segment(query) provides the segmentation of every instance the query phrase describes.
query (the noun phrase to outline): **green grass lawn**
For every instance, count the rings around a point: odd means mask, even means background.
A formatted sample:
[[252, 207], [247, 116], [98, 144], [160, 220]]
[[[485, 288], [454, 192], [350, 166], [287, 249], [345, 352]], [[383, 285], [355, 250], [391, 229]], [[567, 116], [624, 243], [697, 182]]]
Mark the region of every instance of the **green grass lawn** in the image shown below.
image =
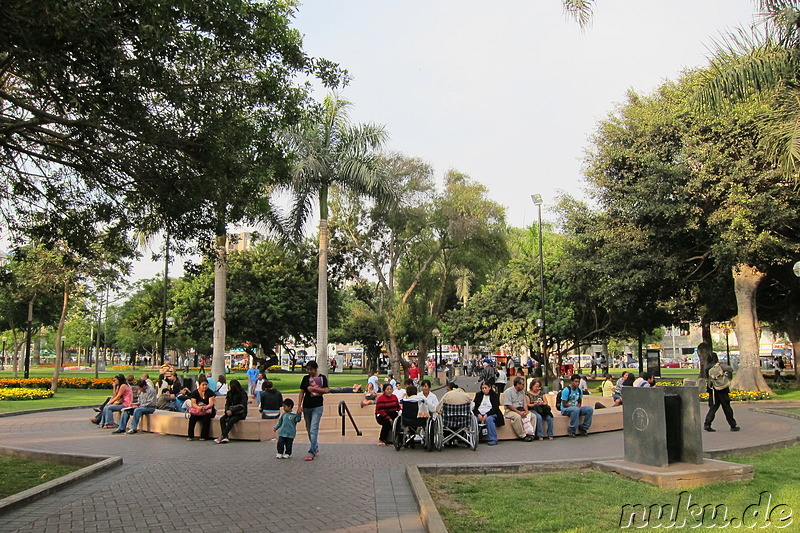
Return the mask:
[[47, 408], [98, 405], [102, 404], [105, 399], [110, 395], [111, 390], [91, 389], [70, 389], [62, 388], [51, 398], [35, 400], [12, 401], [8, 400], [0, 401], [0, 413], [7, 413]]
[[[619, 531], [624, 505], [640, 504], [645, 506], [673, 504], [677, 507], [681, 491], [662, 489], [599, 472], [561, 472], [529, 475], [445, 476], [425, 476], [426, 483], [449, 530], [461, 533], [485, 533], [522, 531], [583, 533]], [[685, 489], [692, 502], [699, 506], [724, 504], [727, 508], [727, 519], [741, 516], [748, 506], [759, 503], [761, 492], [768, 491], [771, 496], [770, 508], [785, 503], [792, 511], [793, 523], [781, 531], [800, 531], [800, 470], [786, 467], [800, 461], [800, 446], [760, 454], [729, 459], [733, 462], [755, 465], [755, 478], [748, 482], [721, 484]], [[687, 520], [686, 530], [699, 523], [686, 513]], [[763, 522], [759, 522], [755, 530], [778, 531], [776, 525], [762, 529]], [[772, 513], [776, 522], [785, 508], [780, 508]], [[713, 522], [708, 517], [698, 529], [704, 529]]]
[[[93, 389], [76, 389], [60, 388], [52, 398], [37, 400], [15, 401], [0, 401], [0, 413], [6, 413], [47, 408], [92, 405], [100, 405], [110, 394], [111, 390]], [[268, 376], [273, 382], [275, 387], [285, 395], [298, 394], [300, 382], [305, 373], [299, 371], [292, 373], [273, 373]], [[338, 373], [329, 377], [330, 386], [334, 388], [352, 387], [356, 382], [366, 387], [367, 376], [363, 374]], [[94, 372], [63, 372], [61, 377], [80, 378], [94, 378]], [[52, 370], [35, 370], [30, 372], [30, 378], [52, 377]], [[227, 380], [237, 379], [246, 387], [247, 376], [243, 373], [236, 373], [227, 375]], [[155, 372], [146, 369], [133, 372], [137, 378], [143, 373], [148, 373], [153, 378]], [[100, 372], [100, 377], [112, 378], [117, 372]], [[11, 377], [11, 372], [0, 372], [0, 377]]]
[[79, 469], [81, 467], [54, 463], [8, 457], [0, 457], [0, 498], [4, 498], [65, 475]]

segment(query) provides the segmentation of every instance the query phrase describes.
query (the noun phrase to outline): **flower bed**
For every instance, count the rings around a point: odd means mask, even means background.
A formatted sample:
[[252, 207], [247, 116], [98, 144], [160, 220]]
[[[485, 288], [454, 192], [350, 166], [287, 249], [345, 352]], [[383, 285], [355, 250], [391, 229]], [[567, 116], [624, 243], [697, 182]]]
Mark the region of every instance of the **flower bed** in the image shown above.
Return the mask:
[[5, 400], [13, 401], [28, 400], [35, 400], [49, 398], [53, 397], [53, 392], [49, 390], [45, 389], [21, 388], [0, 388], [0, 401]]
[[[729, 396], [731, 401], [751, 401], [766, 400], [770, 399], [770, 395], [764, 391], [749, 391], [731, 390]], [[703, 401], [708, 401], [709, 395], [708, 393], [702, 393], [699, 398]]]
[[[111, 379], [107, 378], [102, 378], [98, 379], [92, 378], [60, 378], [57, 385], [62, 388], [99, 389], [112, 389], [112, 384]], [[49, 389], [53, 380], [49, 378], [32, 378], [28, 379], [20, 378], [5, 378], [0, 380], [0, 390], [11, 388], [42, 389]]]

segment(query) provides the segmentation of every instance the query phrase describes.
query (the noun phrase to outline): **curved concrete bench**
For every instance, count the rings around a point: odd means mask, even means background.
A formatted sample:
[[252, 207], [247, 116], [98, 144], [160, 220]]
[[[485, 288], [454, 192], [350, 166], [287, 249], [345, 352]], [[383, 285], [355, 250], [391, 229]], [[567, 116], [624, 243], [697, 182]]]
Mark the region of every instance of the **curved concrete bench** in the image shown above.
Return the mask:
[[[364, 394], [350, 393], [333, 393], [325, 396], [324, 411], [320, 426], [320, 441], [332, 443], [372, 443], [378, 439], [380, 427], [375, 420], [374, 406], [359, 407]], [[249, 405], [247, 418], [237, 423], [229, 436], [233, 440], [268, 441], [278, 438], [273, 428], [276, 420], [262, 420], [259, 408], [255, 405]], [[157, 410], [154, 414], [143, 416], [138, 427], [142, 431], [170, 435], [187, 436], [188, 420], [184, 413]], [[595, 409], [590, 433], [622, 430], [622, 407], [609, 407], [605, 409]], [[338, 414], [338, 405], [341, 400], [346, 402], [355, 421], [362, 433], [362, 437], [357, 437], [349, 419], [345, 417], [346, 436], [342, 438], [342, 421]], [[568, 435], [568, 418], [554, 410], [554, 436], [564, 436]], [[212, 439], [218, 437], [220, 431], [219, 422], [225, 402], [225, 397], [216, 397], [217, 416], [212, 420], [210, 435]], [[599, 395], [584, 396], [585, 405], [594, 406], [596, 402], [611, 406], [614, 399], [604, 398]], [[498, 439], [503, 440], [513, 440], [517, 438], [510, 426], [507, 422], [504, 426], [498, 428]], [[302, 420], [298, 428], [297, 442], [308, 442]], [[546, 395], [549, 404], [554, 407], [555, 395]], [[297, 401], [296, 395], [289, 395], [293, 400]], [[115, 413], [115, 417], [118, 422], [119, 413]], [[195, 432], [199, 435], [199, 427]]]

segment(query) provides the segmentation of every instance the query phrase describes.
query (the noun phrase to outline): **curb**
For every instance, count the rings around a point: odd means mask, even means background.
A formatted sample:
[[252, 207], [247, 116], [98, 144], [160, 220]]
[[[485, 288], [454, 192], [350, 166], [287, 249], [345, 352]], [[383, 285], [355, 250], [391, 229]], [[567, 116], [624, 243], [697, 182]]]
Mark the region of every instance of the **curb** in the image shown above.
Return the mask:
[[5, 413], [0, 413], [0, 418], [23, 415], [32, 414], [43, 412], [49, 412], [70, 410], [85, 409], [97, 407], [98, 404], [91, 404], [93, 405], [79, 406], [75, 406], [55, 407], [29, 410]]
[[429, 533], [448, 533], [447, 528], [422, 478], [422, 473], [441, 475], [474, 475], [497, 474], [513, 474], [541, 472], [550, 472], [567, 470], [574, 471], [587, 471], [592, 469], [594, 461], [584, 461], [565, 460], [557, 462], [547, 461], [509, 464], [472, 464], [454, 465], [450, 464], [438, 465], [410, 465], [406, 467], [406, 475], [419, 509], [420, 518], [425, 529]]
[[7, 497], [0, 500], [0, 516], [12, 510], [19, 508], [72, 485], [123, 464], [123, 458], [115, 456], [110, 457], [104, 456], [65, 454], [54, 452], [41, 452], [9, 447], [0, 447], [0, 455], [19, 458], [43, 460], [65, 464], [83, 466], [83, 468], [66, 475]]

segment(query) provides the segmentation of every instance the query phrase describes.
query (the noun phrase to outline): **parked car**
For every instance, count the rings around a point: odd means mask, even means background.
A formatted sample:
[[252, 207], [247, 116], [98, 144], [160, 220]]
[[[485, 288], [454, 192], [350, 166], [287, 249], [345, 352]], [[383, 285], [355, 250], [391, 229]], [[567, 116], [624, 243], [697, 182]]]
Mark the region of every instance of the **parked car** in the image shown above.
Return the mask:
[[666, 359], [661, 362], [661, 367], [664, 368], [681, 368], [681, 361], [678, 359]]

